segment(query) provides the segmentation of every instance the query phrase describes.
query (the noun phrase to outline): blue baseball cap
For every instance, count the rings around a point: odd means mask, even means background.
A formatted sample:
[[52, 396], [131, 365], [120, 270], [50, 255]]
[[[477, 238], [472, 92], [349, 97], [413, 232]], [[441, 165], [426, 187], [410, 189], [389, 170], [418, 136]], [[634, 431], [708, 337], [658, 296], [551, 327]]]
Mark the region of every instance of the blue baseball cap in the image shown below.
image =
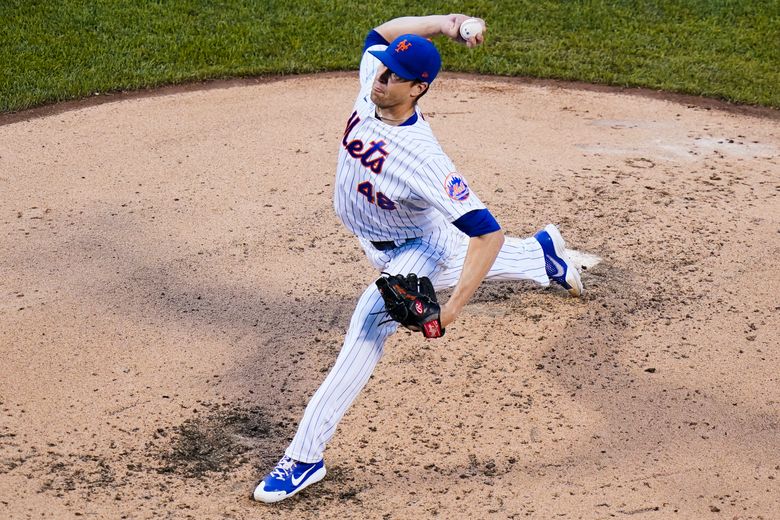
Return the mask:
[[441, 57], [436, 47], [429, 39], [413, 34], [404, 34], [393, 40], [384, 51], [370, 50], [369, 52], [381, 61], [390, 71], [407, 80], [418, 80], [429, 84], [436, 78], [441, 66]]

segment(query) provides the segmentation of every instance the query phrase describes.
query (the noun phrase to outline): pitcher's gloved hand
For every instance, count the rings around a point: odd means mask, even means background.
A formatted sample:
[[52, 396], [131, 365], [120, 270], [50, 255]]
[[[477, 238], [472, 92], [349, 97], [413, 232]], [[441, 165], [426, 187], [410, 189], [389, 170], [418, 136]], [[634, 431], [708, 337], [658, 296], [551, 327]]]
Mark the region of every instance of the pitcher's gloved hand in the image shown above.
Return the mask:
[[440, 318], [440, 308], [433, 285], [428, 277], [419, 278], [413, 273], [406, 276], [400, 274], [396, 275], [388, 275], [384, 274], [377, 280], [376, 284], [385, 303], [386, 310], [391, 318], [410, 330], [422, 332], [425, 337], [434, 338], [443, 336], [445, 332], [441, 325]]

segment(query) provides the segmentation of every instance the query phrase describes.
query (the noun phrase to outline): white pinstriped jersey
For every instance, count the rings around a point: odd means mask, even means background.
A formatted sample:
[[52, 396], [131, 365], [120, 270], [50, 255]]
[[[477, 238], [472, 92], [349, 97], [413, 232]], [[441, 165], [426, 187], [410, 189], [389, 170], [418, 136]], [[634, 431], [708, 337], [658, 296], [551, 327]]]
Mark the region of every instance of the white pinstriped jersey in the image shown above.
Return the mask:
[[344, 225], [358, 237], [372, 241], [384, 241], [406, 239], [426, 236], [471, 211], [486, 208], [475, 193], [471, 192], [463, 176], [458, 173], [432, 133], [430, 126], [418, 112], [416, 123], [405, 126], [392, 126], [382, 122], [375, 115], [376, 108], [370, 97], [373, 80], [381, 62], [366, 51], [386, 49], [386, 45], [374, 45], [364, 52], [360, 68], [361, 89], [345, 129], [339, 152], [334, 198], [334, 208]]

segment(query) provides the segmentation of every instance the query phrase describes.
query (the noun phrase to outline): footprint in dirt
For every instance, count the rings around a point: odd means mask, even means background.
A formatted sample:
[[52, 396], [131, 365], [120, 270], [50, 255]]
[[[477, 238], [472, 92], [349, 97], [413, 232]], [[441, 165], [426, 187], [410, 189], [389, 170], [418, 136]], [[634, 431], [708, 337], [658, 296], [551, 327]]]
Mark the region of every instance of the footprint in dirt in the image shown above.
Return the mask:
[[[157, 472], [162, 473], [173, 473], [188, 478], [202, 478], [213, 472], [227, 472], [258, 457], [262, 458], [278, 452], [280, 448], [267, 445], [277, 437], [265, 410], [261, 408], [225, 407], [216, 406], [206, 415], [189, 419], [177, 427], [158, 429], [154, 435], [155, 439], [147, 444], [148, 455], [158, 463]], [[262, 460], [258, 462], [272, 462]]]

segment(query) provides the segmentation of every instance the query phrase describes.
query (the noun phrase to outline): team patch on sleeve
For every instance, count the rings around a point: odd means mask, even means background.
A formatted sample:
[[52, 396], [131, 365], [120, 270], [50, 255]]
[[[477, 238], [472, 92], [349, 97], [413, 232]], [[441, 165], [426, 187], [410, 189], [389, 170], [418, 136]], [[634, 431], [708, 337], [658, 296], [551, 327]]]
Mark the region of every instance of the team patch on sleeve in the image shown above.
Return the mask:
[[470, 191], [465, 179], [461, 175], [456, 172], [452, 172], [446, 177], [444, 185], [447, 193], [450, 198], [455, 201], [463, 201], [467, 200], [470, 194]]

